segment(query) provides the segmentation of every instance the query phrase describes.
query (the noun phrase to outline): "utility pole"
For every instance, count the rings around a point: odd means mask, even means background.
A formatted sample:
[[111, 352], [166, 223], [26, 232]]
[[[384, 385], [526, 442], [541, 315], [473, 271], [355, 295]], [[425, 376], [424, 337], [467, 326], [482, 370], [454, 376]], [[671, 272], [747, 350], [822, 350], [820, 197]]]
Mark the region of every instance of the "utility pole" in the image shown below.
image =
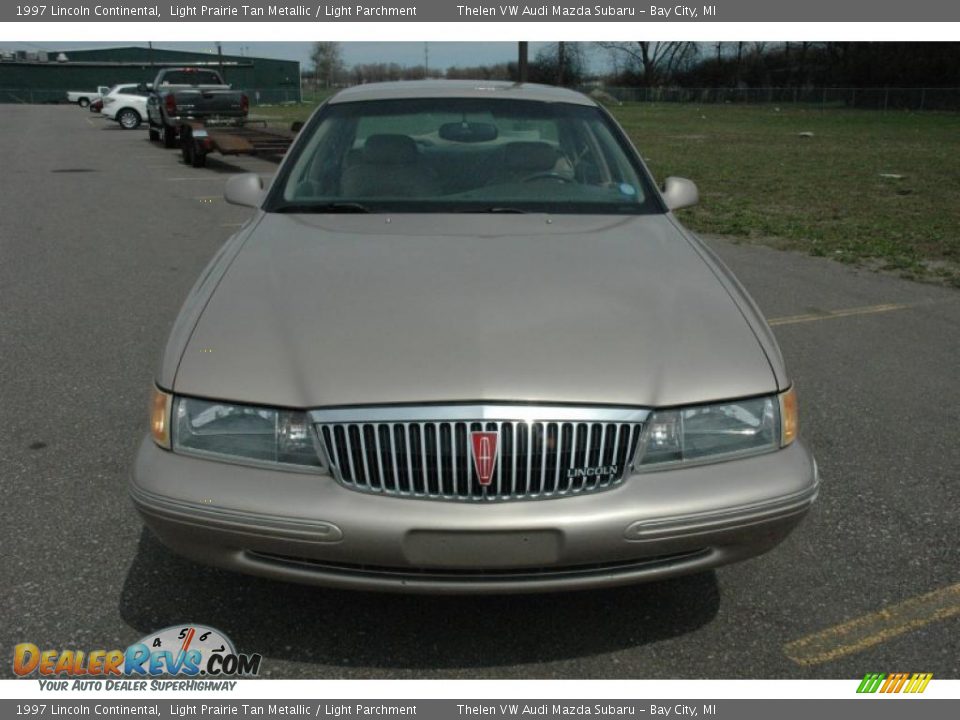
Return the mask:
[[518, 45], [518, 81], [522, 83], [527, 81], [528, 73], [528, 42], [521, 41]]
[[429, 76], [429, 46], [428, 42], [424, 42], [424, 64], [425, 72], [424, 77], [426, 80]]
[[222, 79], [226, 80], [224, 69], [221, 43], [217, 41], [217, 46], [218, 62], [220, 74]]

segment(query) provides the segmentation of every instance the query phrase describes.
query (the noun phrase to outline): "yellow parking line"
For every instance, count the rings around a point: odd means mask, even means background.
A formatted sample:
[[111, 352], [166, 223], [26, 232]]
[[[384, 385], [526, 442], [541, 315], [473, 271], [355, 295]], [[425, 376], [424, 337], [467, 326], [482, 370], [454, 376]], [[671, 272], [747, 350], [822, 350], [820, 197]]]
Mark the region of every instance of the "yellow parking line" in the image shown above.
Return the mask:
[[813, 313], [769, 319], [767, 324], [774, 326], [807, 322], [852, 316], [882, 313], [905, 309], [913, 306], [909, 304], [903, 304], [890, 303]]
[[903, 602], [847, 622], [804, 637], [785, 645], [783, 649], [785, 655], [797, 664], [805, 666], [817, 665], [858, 652], [934, 622], [960, 615], [960, 583]]

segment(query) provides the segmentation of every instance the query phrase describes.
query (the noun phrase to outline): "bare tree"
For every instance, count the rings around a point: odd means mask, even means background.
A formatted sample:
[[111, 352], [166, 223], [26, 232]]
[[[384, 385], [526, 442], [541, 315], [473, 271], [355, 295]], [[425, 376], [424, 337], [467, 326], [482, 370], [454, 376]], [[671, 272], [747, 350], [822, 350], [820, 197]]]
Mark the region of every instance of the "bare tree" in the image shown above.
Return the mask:
[[529, 64], [528, 73], [528, 80], [534, 82], [561, 85], [576, 85], [582, 82], [587, 72], [588, 63], [583, 43], [575, 43], [559, 42], [541, 48], [533, 61]]
[[698, 43], [686, 41], [654, 42], [637, 41], [633, 42], [601, 42], [597, 45], [616, 53], [624, 55], [642, 71], [645, 86], [655, 86], [669, 80], [674, 72], [685, 67], [697, 57], [699, 50]]
[[735, 85], [738, 87], [741, 79], [741, 73], [744, 42], [737, 42], [737, 43], [735, 75]]
[[344, 70], [341, 46], [339, 42], [315, 42], [311, 54], [311, 60], [313, 64], [315, 88], [319, 87], [321, 80], [327, 88], [332, 87]]

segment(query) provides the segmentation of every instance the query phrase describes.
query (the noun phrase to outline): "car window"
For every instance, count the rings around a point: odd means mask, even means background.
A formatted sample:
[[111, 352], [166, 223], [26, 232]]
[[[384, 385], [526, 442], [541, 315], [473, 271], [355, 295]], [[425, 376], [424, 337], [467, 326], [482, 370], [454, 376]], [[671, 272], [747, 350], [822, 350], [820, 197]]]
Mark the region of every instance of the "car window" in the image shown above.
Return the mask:
[[217, 74], [212, 71], [198, 70], [183, 70], [165, 73], [161, 84], [166, 85], [207, 85], [220, 84], [221, 81]]
[[429, 98], [330, 104], [305, 128], [273, 196], [276, 205], [323, 206], [352, 203], [376, 210], [436, 212], [490, 208], [521, 211], [631, 213], [662, 212], [637, 157], [619, 130], [602, 110], [593, 106], [518, 100]]

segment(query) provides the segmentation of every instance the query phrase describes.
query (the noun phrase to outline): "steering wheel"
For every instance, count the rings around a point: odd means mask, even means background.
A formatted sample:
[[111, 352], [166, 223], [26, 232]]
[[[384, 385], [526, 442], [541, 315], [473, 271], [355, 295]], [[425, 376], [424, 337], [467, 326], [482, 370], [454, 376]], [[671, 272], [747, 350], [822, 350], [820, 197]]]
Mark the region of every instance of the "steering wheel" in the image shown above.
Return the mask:
[[554, 171], [542, 171], [524, 178], [521, 182], [525, 183], [540, 180], [556, 180], [563, 183], [572, 183], [575, 181], [570, 177]]

